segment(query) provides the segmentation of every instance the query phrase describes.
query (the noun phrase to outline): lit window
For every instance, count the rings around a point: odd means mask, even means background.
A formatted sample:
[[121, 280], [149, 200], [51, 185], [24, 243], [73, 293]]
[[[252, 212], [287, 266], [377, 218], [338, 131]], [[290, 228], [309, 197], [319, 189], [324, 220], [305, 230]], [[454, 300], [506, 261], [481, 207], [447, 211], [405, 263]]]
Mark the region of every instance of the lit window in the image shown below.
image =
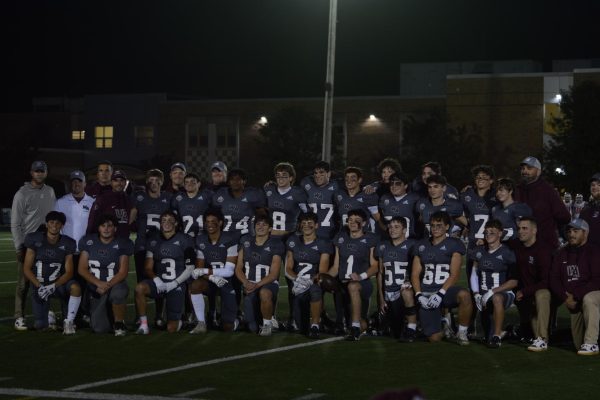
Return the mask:
[[153, 146], [154, 132], [154, 126], [136, 126], [134, 134], [136, 147], [144, 147]]
[[113, 126], [95, 126], [95, 136], [96, 148], [113, 148]]
[[80, 141], [85, 139], [85, 131], [83, 130], [76, 130], [72, 131], [72, 140], [75, 141]]

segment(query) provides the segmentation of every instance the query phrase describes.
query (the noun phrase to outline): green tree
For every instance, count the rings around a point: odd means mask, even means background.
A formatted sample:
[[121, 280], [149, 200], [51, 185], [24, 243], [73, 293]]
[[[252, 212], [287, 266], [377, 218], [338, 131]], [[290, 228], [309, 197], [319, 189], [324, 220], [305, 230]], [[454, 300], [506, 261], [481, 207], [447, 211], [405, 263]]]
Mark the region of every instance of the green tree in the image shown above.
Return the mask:
[[[600, 171], [600, 85], [591, 81], [585, 81], [562, 93], [562, 100], [560, 106], [562, 116], [553, 120], [556, 131], [548, 145], [544, 148], [545, 173], [566, 190], [576, 193], [588, 193], [589, 187], [588, 180], [595, 173]], [[556, 172], [557, 166], [567, 173], [563, 175]]]

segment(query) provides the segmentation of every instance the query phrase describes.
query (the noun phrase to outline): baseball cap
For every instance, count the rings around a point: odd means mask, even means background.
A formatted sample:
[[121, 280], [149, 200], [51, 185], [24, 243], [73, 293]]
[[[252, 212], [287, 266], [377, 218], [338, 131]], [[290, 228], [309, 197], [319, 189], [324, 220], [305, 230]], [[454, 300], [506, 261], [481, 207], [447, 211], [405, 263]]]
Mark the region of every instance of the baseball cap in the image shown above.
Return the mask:
[[74, 179], [77, 179], [83, 182], [86, 182], [85, 175], [82, 171], [78, 170], [75, 170], [71, 172], [69, 176], [71, 181]]
[[177, 168], [181, 169], [184, 173], [187, 172], [186, 166], [182, 163], [180, 162], [176, 162], [170, 167], [170, 171], [173, 171], [173, 169]]
[[227, 167], [225, 163], [221, 161], [215, 161], [211, 166], [211, 170], [216, 169], [217, 169], [222, 172], [227, 172]]
[[39, 161], [34, 161], [31, 166], [31, 171], [40, 171], [47, 172], [47, 165], [44, 161], [38, 160]]
[[121, 170], [114, 170], [111, 176], [111, 180], [120, 179], [128, 180], [127, 179], [125, 172]]
[[527, 156], [520, 164], [521, 165], [527, 165], [535, 168], [540, 169], [542, 168], [541, 165], [540, 161], [535, 157], [531, 156]]
[[57, 211], [51, 211], [46, 215], [45, 220], [46, 222], [53, 221], [58, 221], [62, 223], [64, 225], [66, 221], [66, 216], [64, 213]]
[[600, 181], [600, 173], [597, 173], [593, 175], [590, 179], [590, 184], [593, 181]]
[[589, 227], [588, 223], [584, 220], [580, 218], [574, 218], [567, 226], [575, 229], [579, 229], [587, 231], [589, 231]]

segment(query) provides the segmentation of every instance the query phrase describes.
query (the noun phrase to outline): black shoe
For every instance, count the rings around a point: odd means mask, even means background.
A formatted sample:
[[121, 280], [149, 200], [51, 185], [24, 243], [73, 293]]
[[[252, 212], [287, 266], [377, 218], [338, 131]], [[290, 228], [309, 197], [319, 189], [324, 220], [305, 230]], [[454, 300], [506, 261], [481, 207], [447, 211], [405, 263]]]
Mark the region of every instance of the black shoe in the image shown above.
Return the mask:
[[407, 328], [404, 332], [402, 336], [400, 337], [399, 341], [405, 343], [410, 343], [414, 342], [417, 336], [417, 334], [416, 330]]
[[488, 345], [489, 348], [500, 348], [502, 343], [502, 339], [498, 336], [496, 336], [494, 335], [489, 342]]
[[335, 336], [342, 336], [346, 334], [346, 332], [343, 325], [339, 324], [336, 324], [333, 333]]
[[319, 337], [319, 332], [320, 334], [319, 327], [317, 326], [312, 326], [308, 334], [308, 337], [312, 339], [318, 339]]
[[349, 341], [356, 341], [360, 340], [361, 332], [359, 327], [358, 327], [352, 326], [350, 332], [346, 337], [346, 340]]

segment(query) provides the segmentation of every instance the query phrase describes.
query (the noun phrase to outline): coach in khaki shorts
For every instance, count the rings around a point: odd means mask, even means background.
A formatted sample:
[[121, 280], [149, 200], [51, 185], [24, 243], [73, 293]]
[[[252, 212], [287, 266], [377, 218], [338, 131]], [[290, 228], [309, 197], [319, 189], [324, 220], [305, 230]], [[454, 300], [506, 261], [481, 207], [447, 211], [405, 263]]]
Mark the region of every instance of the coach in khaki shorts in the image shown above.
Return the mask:
[[600, 253], [596, 247], [587, 243], [589, 228], [587, 222], [581, 219], [573, 219], [567, 226], [567, 234], [568, 245], [558, 251], [553, 261], [551, 280], [551, 289], [556, 296], [563, 300], [571, 315], [571, 329], [575, 346], [579, 349], [577, 355], [595, 355], [599, 354], [598, 341], [600, 314]]

